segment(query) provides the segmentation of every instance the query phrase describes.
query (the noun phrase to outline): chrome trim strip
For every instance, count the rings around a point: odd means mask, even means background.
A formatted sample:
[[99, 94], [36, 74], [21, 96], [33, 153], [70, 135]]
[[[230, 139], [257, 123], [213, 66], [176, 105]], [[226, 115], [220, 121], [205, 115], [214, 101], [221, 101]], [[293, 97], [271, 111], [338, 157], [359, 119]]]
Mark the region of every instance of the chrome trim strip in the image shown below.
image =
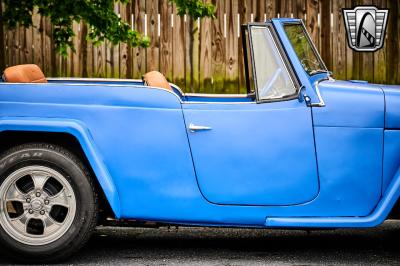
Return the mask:
[[313, 107], [325, 107], [326, 105], [320, 93], [319, 87], [319, 83], [321, 83], [323, 81], [329, 81], [332, 79], [326, 78], [319, 80], [314, 83], [315, 88], [316, 92], [319, 102], [317, 103], [310, 103], [310, 106]]
[[212, 98], [247, 98], [247, 94], [213, 94], [189, 93], [185, 93], [184, 96], [195, 97]]
[[186, 102], [182, 102], [182, 104], [217, 104], [219, 105], [223, 104], [227, 105], [244, 104], [258, 104], [254, 101], [250, 102], [209, 102], [203, 101], [205, 102], [197, 101], [188, 101], [190, 102], [184, 101]]
[[75, 81], [73, 80], [80, 81], [110, 81], [114, 82], [118, 81], [125, 82], [144, 82], [140, 79], [128, 79], [110, 78], [83, 78], [77, 77], [79, 78], [71, 77], [49, 77], [51, 78], [47, 78], [47, 80], [54, 80], [59, 81], [63, 80], [68, 81]]
[[[27, 85], [27, 84], [35, 86], [61, 86], [59, 85], [68, 86], [96, 86], [119, 87], [130, 87], [134, 86], [142, 88], [149, 88], [153, 89], [162, 90], [172, 94], [178, 99], [181, 104], [253, 104], [257, 102], [211, 102], [203, 101], [205, 102], [197, 101], [182, 101], [181, 97], [173, 91], [162, 88], [156, 87], [152, 87], [141, 85], [119, 84], [98, 84], [92, 83], [94, 84], [82, 83], [14, 83], [0, 82], [0, 86], [6, 86], [11, 84], [14, 85]], [[89, 81], [94, 81], [96, 79], [86, 78], [78, 78], [75, 80]], [[170, 84], [175, 88], [180, 92], [181, 92], [183, 97], [186, 95], [174, 84]], [[96, 80], [104, 80], [106, 81], [110, 79], [98, 79]], [[117, 81], [122, 79], [111, 79], [112, 80]], [[222, 93], [220, 98], [225, 97]], [[134, 81], [128, 79], [126, 81]], [[59, 80], [63, 80], [61, 77]], [[68, 80], [74, 80], [72, 78]], [[47, 80], [54, 79], [52, 78]], [[217, 98], [219, 97], [214, 97]]]

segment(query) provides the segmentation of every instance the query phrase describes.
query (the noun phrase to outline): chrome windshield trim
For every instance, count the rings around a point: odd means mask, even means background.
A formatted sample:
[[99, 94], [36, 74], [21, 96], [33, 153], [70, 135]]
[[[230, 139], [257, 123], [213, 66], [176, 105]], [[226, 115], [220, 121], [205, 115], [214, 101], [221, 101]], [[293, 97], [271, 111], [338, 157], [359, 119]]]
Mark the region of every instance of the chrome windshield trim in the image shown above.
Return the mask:
[[321, 83], [323, 81], [331, 81], [331, 79], [329, 78], [326, 78], [319, 80], [314, 83], [315, 88], [316, 92], [319, 102], [317, 103], [310, 103], [310, 106], [313, 107], [325, 107], [326, 105], [320, 93], [319, 87], [319, 83]]

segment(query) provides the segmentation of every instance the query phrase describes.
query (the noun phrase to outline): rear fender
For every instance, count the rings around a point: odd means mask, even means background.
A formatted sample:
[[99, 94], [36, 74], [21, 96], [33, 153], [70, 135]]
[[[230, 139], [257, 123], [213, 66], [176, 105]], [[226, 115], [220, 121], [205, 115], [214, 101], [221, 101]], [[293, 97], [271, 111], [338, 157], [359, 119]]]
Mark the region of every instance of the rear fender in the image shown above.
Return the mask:
[[63, 120], [47, 118], [26, 118], [24, 117], [12, 118], [11, 117], [0, 120], [0, 131], [6, 131], [10, 130], [15, 131], [36, 131], [41, 132], [64, 133], [70, 134], [76, 138], [80, 144], [89, 162], [106, 197], [117, 219], [120, 218], [120, 201], [116, 187], [105, 165], [104, 164], [100, 154], [96, 147], [89, 131], [84, 124], [76, 120]]

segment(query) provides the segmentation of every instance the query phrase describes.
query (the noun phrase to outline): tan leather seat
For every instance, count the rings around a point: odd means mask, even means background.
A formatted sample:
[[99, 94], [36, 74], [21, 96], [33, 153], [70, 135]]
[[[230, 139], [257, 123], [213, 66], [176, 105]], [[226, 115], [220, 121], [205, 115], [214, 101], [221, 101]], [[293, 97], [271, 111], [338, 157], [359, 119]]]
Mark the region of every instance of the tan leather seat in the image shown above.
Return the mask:
[[47, 83], [47, 81], [44, 75], [39, 66], [38, 66], [34, 64], [26, 64], [22, 65], [18, 65], [6, 68], [4, 71], [3, 76], [4, 81], [8, 82], [19, 83]]
[[152, 71], [145, 74], [144, 74], [142, 78], [146, 85], [153, 87], [157, 87], [166, 89], [172, 91], [174, 91], [173, 90], [169, 83], [163, 74], [157, 71]]

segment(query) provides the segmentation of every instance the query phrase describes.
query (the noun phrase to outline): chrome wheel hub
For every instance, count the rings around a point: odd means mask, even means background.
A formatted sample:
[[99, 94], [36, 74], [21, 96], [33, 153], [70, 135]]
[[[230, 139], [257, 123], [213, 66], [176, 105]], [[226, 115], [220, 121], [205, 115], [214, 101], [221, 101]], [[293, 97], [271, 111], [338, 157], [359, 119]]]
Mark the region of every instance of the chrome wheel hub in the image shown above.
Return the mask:
[[30, 245], [43, 245], [53, 242], [61, 237], [71, 227], [76, 211], [76, 199], [72, 187], [64, 176], [58, 172], [50, 168], [42, 166], [29, 166], [20, 169], [10, 174], [4, 181], [0, 188], [1, 206], [0, 213], [0, 224], [7, 233], [16, 240], [22, 243]]
[[34, 211], [38, 211], [41, 210], [43, 205], [41, 201], [36, 199], [37, 200], [32, 201], [31, 203], [31, 207]]

